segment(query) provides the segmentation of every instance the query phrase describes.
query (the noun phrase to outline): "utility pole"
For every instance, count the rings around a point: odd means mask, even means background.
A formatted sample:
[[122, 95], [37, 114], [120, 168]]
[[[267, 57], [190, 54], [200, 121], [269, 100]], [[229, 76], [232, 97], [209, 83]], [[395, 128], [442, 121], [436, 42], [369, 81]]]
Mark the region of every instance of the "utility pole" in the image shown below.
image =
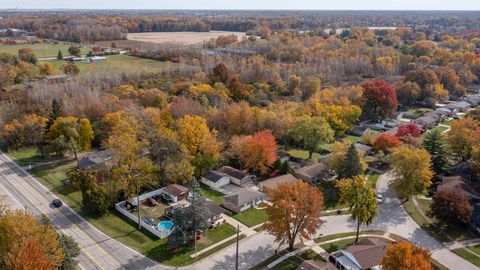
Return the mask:
[[136, 189], [137, 201], [137, 205], [138, 223], [138, 228], [140, 231], [141, 227], [140, 212], [141, 206], [140, 208], [139, 191], [139, 185], [138, 176], [140, 176], [140, 174], [135, 174], [134, 177], [136, 180]]
[[195, 214], [196, 210], [195, 193], [195, 189], [193, 185], [192, 184], [192, 180], [190, 183], [190, 188], [192, 191], [192, 201], [193, 217], [192, 215], [193, 220], [194, 232], [193, 231], [194, 237], [194, 250], [195, 258], [194, 256], [195, 262], [197, 257], [196, 237], [197, 239], [196, 232]]
[[239, 226], [237, 223], [237, 236], [236, 251], [236, 256], [235, 269], [238, 270], [238, 264], [239, 248]]

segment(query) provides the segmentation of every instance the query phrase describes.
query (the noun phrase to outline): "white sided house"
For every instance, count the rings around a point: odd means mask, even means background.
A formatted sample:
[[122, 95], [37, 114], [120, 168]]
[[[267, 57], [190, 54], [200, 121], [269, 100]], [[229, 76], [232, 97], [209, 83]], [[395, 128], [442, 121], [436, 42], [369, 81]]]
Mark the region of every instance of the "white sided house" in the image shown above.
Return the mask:
[[230, 184], [234, 184], [240, 186], [250, 183], [254, 180], [254, 176], [229, 166], [223, 166], [216, 170], [211, 170], [202, 175], [201, 182], [213, 188], [220, 188], [226, 185]]

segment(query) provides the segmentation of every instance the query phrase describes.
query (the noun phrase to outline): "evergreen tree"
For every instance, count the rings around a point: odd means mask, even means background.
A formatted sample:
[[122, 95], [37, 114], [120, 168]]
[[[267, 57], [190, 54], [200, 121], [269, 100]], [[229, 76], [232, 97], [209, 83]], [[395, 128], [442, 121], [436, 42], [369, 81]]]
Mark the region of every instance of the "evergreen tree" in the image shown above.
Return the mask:
[[292, 172], [293, 171], [290, 165], [286, 159], [281, 166], [280, 171], [281, 174], [287, 174]]
[[51, 109], [47, 123], [46, 130], [48, 133], [50, 126], [54, 123], [57, 118], [63, 116], [63, 110], [60, 104], [57, 99], [53, 99], [52, 102]]
[[80, 249], [78, 244], [73, 238], [73, 237], [63, 234], [59, 234], [58, 233], [57, 238], [63, 250], [64, 256], [61, 267], [59, 268], [62, 270], [66, 270], [75, 269], [78, 262], [74, 259], [80, 254]]
[[434, 130], [428, 133], [427, 133], [423, 142], [423, 146], [428, 152], [431, 156], [432, 169], [434, 170], [437, 175], [445, 171], [445, 169], [448, 163], [447, 162], [446, 152], [444, 147], [444, 143], [442, 139], [441, 132], [437, 130]]
[[57, 60], [61, 61], [62, 59], [63, 61], [63, 55], [61, 51], [62, 50], [59, 50], [57, 56]]
[[363, 170], [359, 154], [354, 145], [355, 144], [351, 144], [347, 151], [347, 152], [343, 160], [338, 172], [338, 178], [340, 179], [351, 178], [355, 176], [360, 175], [364, 173]]
[[209, 227], [208, 217], [208, 211], [205, 199], [202, 195], [198, 181], [195, 178], [190, 181], [190, 192], [192, 195], [190, 199], [190, 206], [186, 207], [178, 207], [174, 209], [174, 211], [172, 220], [175, 225], [174, 231], [169, 235], [168, 244], [171, 248], [177, 248], [187, 244], [192, 244], [196, 236], [196, 232], [200, 230], [204, 231]]

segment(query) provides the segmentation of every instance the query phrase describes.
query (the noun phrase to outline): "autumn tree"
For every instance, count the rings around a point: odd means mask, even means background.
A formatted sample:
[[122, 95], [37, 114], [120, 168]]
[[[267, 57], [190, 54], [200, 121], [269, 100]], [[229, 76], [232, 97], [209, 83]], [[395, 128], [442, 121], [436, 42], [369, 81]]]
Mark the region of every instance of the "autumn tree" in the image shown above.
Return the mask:
[[63, 108], [62, 107], [59, 101], [55, 98], [53, 99], [52, 100], [49, 115], [46, 128], [47, 130], [48, 131], [58, 117], [64, 116]]
[[421, 89], [420, 88], [415, 82], [406, 81], [406, 82], [398, 84], [395, 85], [396, 92], [398, 101], [401, 105], [406, 106], [410, 106], [416, 101], [420, 98], [421, 93]]
[[223, 63], [219, 63], [218, 65], [213, 68], [213, 73], [214, 79], [221, 82], [225, 85], [229, 85], [228, 84], [232, 76], [227, 66]]
[[446, 189], [438, 190], [435, 194], [433, 198], [433, 202], [430, 207], [429, 215], [438, 219], [448, 222], [453, 222], [462, 224], [466, 225], [470, 223], [471, 217], [473, 211], [473, 207], [470, 203], [468, 198], [466, 194], [456, 188], [451, 189]]
[[14, 67], [9, 64], [4, 64], [0, 63], [0, 89], [4, 89], [10, 86], [14, 83], [15, 78], [17, 75]]
[[288, 244], [289, 250], [293, 250], [293, 247], [297, 238], [306, 239], [310, 239], [318, 230], [323, 222], [320, 218], [323, 208], [323, 195], [315, 186], [311, 186], [301, 180], [291, 184], [281, 184], [275, 189], [268, 191], [268, 195], [272, 198], [266, 209], [268, 215], [268, 219], [264, 226], [265, 229], [276, 237], [276, 241], [282, 244]]
[[340, 202], [348, 205], [350, 216], [351, 214], [351, 219], [357, 222], [357, 230], [355, 242], [358, 242], [360, 226], [363, 224], [368, 225], [372, 223], [377, 213], [378, 203], [376, 199], [375, 191], [369, 186], [365, 180], [363, 175], [357, 175], [350, 179], [339, 180], [336, 185], [340, 192]]
[[421, 135], [421, 131], [419, 127], [415, 124], [413, 123], [409, 123], [411, 124], [407, 124], [399, 126], [395, 136], [399, 138], [403, 143], [416, 145]]
[[85, 118], [79, 119], [70, 115], [69, 117], [58, 117], [49, 129], [47, 136], [49, 140], [54, 146], [55, 152], [64, 155], [65, 151], [69, 151], [73, 153], [76, 160], [78, 161], [77, 154], [80, 151], [87, 151], [90, 149], [94, 134], [89, 120]]
[[64, 258], [60, 269], [65, 270], [75, 269], [77, 265], [76, 256], [77, 258], [80, 254], [80, 248], [78, 244], [74, 239], [74, 238], [68, 235], [61, 233], [62, 234], [58, 234], [57, 238], [61, 246], [64, 253]]
[[418, 149], [407, 146], [400, 146], [393, 151], [391, 155], [392, 168], [392, 173], [394, 177], [393, 185], [396, 189], [400, 197], [407, 198], [415, 193], [420, 192], [427, 188], [432, 184], [431, 180], [433, 173], [430, 168], [431, 164], [431, 158], [428, 152], [423, 149]]
[[339, 178], [341, 179], [346, 178], [350, 178], [359, 175], [363, 174], [365, 170], [365, 167], [362, 155], [358, 151], [352, 142], [348, 148], [340, 164], [339, 168], [337, 172]]
[[29, 114], [31, 115], [26, 115], [19, 119], [14, 119], [4, 125], [1, 134], [8, 148], [13, 149], [18, 149], [22, 147], [35, 146], [42, 142], [47, 120], [46, 118], [35, 114]]
[[361, 84], [364, 90], [363, 94], [364, 100], [363, 111], [366, 116], [373, 119], [379, 120], [384, 118], [393, 116], [396, 111], [397, 107], [397, 99], [396, 95], [395, 90], [391, 85], [386, 82], [382, 80], [377, 80]]
[[72, 45], [72, 47], [71, 45], [68, 49], [68, 51], [70, 55], [74, 55], [77, 56], [81, 54], [81, 49], [77, 46]]
[[446, 134], [445, 139], [448, 148], [450, 152], [453, 156], [465, 161], [471, 157], [473, 148], [474, 145], [478, 144], [478, 140], [476, 140], [475, 135], [476, 130], [480, 129], [480, 123], [471, 118], [464, 118], [466, 119], [455, 120], [451, 123], [451, 127], [450, 131]]
[[72, 62], [69, 62], [64, 64], [63, 63], [62, 67], [61, 67], [64, 73], [70, 76], [76, 76], [78, 75], [80, 71], [78, 67], [73, 63]]
[[242, 168], [261, 174], [266, 174], [277, 159], [276, 152], [277, 154], [277, 146], [275, 138], [271, 132], [267, 131], [261, 131], [249, 136], [233, 137], [230, 142], [231, 147], [230, 152], [231, 156], [238, 159]]
[[48, 224], [44, 224], [37, 220], [34, 215], [26, 211], [20, 210], [8, 210], [0, 211], [0, 268], [5, 269], [58, 269], [61, 265], [64, 258], [64, 253], [60, 244], [57, 239], [56, 231]]
[[39, 64], [39, 75], [46, 76], [48, 76], [56, 74], [57, 72], [56, 68], [51, 64], [47, 62], [43, 62]]
[[400, 140], [398, 137], [385, 133], [381, 133], [375, 140], [373, 144], [373, 148], [377, 151], [381, 151], [384, 153], [389, 153], [390, 149], [398, 147], [400, 144]]
[[37, 62], [37, 58], [35, 54], [31, 48], [23, 48], [18, 51], [18, 58], [22, 61], [24, 61], [32, 64], [36, 64]]
[[217, 133], [215, 130], [211, 130], [207, 125], [206, 119], [200, 116], [187, 115], [177, 121], [177, 132], [179, 140], [186, 148], [193, 157], [193, 164], [195, 167], [195, 175], [200, 175], [212, 168], [218, 161], [220, 157], [220, 151], [222, 148], [222, 143], [217, 140]]
[[444, 142], [440, 130], [433, 130], [430, 132], [428, 132], [423, 140], [423, 146], [430, 155], [431, 156], [432, 168], [435, 172], [435, 173], [439, 174], [445, 171], [447, 164], [448, 166], [447, 154], [445, 150]]
[[297, 143], [301, 143], [304, 149], [308, 150], [309, 154], [308, 159], [310, 160], [314, 152], [320, 152], [322, 145], [333, 142], [334, 138], [334, 133], [327, 122], [321, 117], [313, 117], [306, 115], [298, 118], [295, 125], [291, 131], [293, 137]]
[[385, 270], [434, 270], [434, 268], [430, 262], [430, 252], [409, 242], [404, 241], [390, 244], [387, 248], [385, 257], [383, 257], [380, 263]]

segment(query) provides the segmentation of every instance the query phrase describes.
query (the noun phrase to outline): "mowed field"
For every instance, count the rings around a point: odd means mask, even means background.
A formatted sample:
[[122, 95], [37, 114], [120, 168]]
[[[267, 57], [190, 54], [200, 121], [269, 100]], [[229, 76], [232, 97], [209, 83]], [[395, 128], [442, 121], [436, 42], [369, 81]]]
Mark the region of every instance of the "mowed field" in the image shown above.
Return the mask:
[[[156, 73], [167, 70], [171, 68], [175, 68], [176, 64], [175, 63], [165, 62], [154, 60], [139, 58], [126, 55], [113, 55], [107, 56], [107, 60], [102, 62], [89, 63], [85, 61], [75, 63], [80, 70], [80, 75], [88, 75], [104, 73], [116, 74], [124, 72], [127, 73], [133, 72], [138, 73], [142, 72], [151, 73]], [[64, 61], [52, 60], [44, 61], [50, 63], [55, 66], [60, 74], [61, 66], [67, 62]]]
[[[4, 53], [4, 52], [12, 54], [17, 55], [19, 50], [23, 48], [31, 48], [34, 52], [38, 58], [56, 57], [58, 54], [58, 50], [62, 51], [63, 56], [69, 56], [68, 49], [71, 45], [69, 44], [65, 44], [61, 42], [57, 44], [51, 43], [25, 44], [13, 45], [0, 45], [0, 53]], [[89, 53], [90, 49], [86, 47], [82, 47], [82, 53], [84, 54]]]
[[175, 43], [186, 44], [186, 45], [202, 43], [203, 41], [218, 37], [224, 35], [228, 35], [235, 34], [239, 40], [247, 36], [244, 32], [213, 31], [209, 32], [159, 32], [137, 33], [129, 33], [127, 37], [130, 40], [147, 42], [158, 43], [156, 44], [165, 43]]

